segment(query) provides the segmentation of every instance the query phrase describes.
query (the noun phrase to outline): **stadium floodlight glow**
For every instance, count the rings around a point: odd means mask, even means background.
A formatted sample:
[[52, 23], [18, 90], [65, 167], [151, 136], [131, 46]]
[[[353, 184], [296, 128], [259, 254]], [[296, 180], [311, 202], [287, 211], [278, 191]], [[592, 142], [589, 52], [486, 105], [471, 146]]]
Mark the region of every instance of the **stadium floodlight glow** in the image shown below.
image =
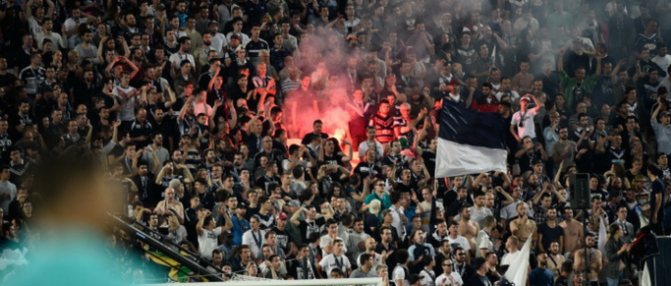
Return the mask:
[[[300, 280], [280, 280], [258, 281], [238, 281], [216, 282], [202, 282], [196, 284], [199, 286], [248, 286], [252, 285], [259, 286], [321, 286], [332, 285], [336, 286], [347, 285], [369, 285], [382, 286], [383, 284], [382, 278], [375, 277], [373, 278], [355, 278], [333, 279], [322, 279]], [[144, 286], [169, 285], [167, 284], [144, 284]], [[170, 285], [174, 285], [171, 282]]]

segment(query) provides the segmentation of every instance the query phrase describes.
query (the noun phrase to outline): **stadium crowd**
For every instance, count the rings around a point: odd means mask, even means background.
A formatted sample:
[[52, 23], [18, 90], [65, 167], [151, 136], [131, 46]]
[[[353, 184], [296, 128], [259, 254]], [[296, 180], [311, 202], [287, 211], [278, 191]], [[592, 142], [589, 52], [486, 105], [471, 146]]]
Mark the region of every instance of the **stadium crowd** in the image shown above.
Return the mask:
[[[670, 233], [671, 174], [667, 157], [671, 152], [670, 99], [671, 59], [664, 42], [671, 37], [671, 0], [360, 0], [348, 1], [326, 0], [1, 0], [0, 9], [0, 242], [4, 248], [29, 247], [40, 239], [40, 231], [32, 225], [33, 204], [49, 189], [33, 189], [33, 171], [45, 158], [75, 151], [93, 154], [108, 169], [110, 179], [124, 185], [125, 208], [117, 212], [171, 245], [181, 245], [224, 272], [227, 280], [234, 274], [275, 279], [382, 277], [386, 286], [493, 286], [518, 259], [524, 244], [530, 241], [529, 285], [635, 285], [642, 270], [635, 240], [642, 232]], [[507, 123], [508, 171], [434, 178], [442, 100], [453, 100], [474, 111], [499, 113]], [[589, 173], [590, 208], [578, 209], [570, 205], [568, 174]], [[125, 251], [127, 259], [152, 264], [149, 247], [114, 232], [112, 246]], [[144, 276], [145, 281], [200, 281], [208, 278], [186, 272], [186, 279], [176, 278], [165, 268], [162, 276]], [[127, 275], [143, 276], [141, 269], [125, 269]]]

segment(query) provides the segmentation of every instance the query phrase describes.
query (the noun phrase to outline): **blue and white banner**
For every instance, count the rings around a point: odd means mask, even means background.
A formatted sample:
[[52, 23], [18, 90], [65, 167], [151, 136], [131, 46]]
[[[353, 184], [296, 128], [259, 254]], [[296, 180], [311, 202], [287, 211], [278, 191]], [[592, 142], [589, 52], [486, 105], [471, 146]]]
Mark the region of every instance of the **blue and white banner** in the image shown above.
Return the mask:
[[440, 178], [482, 173], [490, 171], [506, 172], [506, 163], [507, 151], [505, 141], [506, 131], [509, 127], [499, 113], [483, 113], [468, 109], [448, 99], [444, 99], [440, 117], [439, 134], [437, 146], [437, 155], [435, 177]]

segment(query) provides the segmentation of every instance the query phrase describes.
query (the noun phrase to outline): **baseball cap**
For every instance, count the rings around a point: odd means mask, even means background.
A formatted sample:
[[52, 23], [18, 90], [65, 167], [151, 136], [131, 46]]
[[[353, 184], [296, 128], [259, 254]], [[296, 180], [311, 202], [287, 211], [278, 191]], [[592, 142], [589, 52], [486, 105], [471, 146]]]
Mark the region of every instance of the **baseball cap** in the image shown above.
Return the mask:
[[286, 213], [282, 212], [280, 212], [279, 216], [278, 214], [278, 219], [281, 220], [286, 220], [287, 218], [287, 217]]
[[530, 101], [529, 97], [525, 96], [521, 98], [520, 101], [528, 101], [526, 102]]
[[241, 41], [240, 37], [238, 35], [234, 34], [231, 36], [231, 41], [235, 39], [238, 39], [236, 40]]
[[208, 22], [208, 26], [214, 25], [212, 24], [218, 25], [218, 21], [214, 20], [212, 20]]

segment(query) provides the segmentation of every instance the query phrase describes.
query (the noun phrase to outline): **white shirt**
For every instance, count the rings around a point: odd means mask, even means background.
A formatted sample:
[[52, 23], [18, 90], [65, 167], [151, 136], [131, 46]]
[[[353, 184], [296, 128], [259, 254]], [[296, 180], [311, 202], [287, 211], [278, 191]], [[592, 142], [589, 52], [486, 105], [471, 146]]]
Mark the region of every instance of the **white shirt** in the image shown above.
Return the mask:
[[[333, 241], [330, 236], [326, 235], [325, 235], [320, 238], [320, 247], [322, 250], [322, 256], [325, 257], [328, 255], [330, 255], [326, 252], [325, 248], [331, 244], [332, 244]], [[336, 238], [341, 238], [343, 241], [343, 253], [347, 253], [347, 248], [344, 242], [347, 240], [340, 237], [339, 236]]]
[[9, 206], [12, 201], [16, 198], [17, 190], [16, 185], [10, 182], [9, 181], [5, 182], [0, 181], [0, 194], [7, 193], [9, 194], [4, 197], [5, 198], [0, 200], [0, 206], [3, 210], [5, 214], [9, 214]]
[[651, 59], [651, 60], [662, 68], [662, 70], [666, 72], [668, 68], [671, 64], [671, 55], [667, 54], [665, 56], [661, 57], [658, 55]]
[[449, 235], [446, 239], [450, 242], [451, 246], [452, 249], [456, 249], [455, 243], [456, 244], [464, 249], [464, 251], [468, 251], [471, 249], [470, 244], [466, 238], [462, 236], [458, 235], [456, 239], [452, 239]]
[[402, 241], [405, 238], [406, 234], [406, 228], [403, 223], [401, 216], [404, 215], [402, 211], [398, 209], [393, 205], [389, 208], [391, 214], [392, 214], [393, 219], [391, 225], [396, 228], [398, 236]]
[[491, 210], [490, 209], [483, 206], [481, 210], [478, 210], [473, 206], [469, 208], [471, 213], [471, 221], [473, 221], [477, 223], [481, 230], [482, 229], [484, 228], [484, 221], [487, 216], [492, 216], [493, 214]]
[[[77, 19], [72, 18], [68, 18], [64, 23], [65, 29], [68, 32], [74, 29], [75, 28], [77, 23], [81, 24], [85, 24], [88, 23], [88, 18], [84, 17], [81, 17]], [[76, 45], [75, 44], [76, 38], [78, 37], [78, 33], [75, 33], [69, 37], [68, 40], [68, 48], [73, 50]]]
[[65, 44], [60, 34], [52, 31], [49, 35], [45, 35], [45, 34], [40, 28], [40, 31], [36, 32], [35, 35], [35, 40], [37, 41], [38, 47], [41, 51], [42, 50], [44, 39], [50, 39], [52, 43], [52, 46], [51, 51], [54, 51], [60, 48], [64, 49], [65, 48], [66, 48]]
[[476, 244], [477, 248], [476, 253], [476, 257], [482, 257], [480, 249], [484, 249], [493, 250], [493, 246], [494, 246], [491, 240], [489, 239], [490, 235], [483, 229], [484, 230], [480, 230], [480, 231], [476, 237]]
[[[403, 282], [404, 286], [410, 286], [409, 280], [409, 277], [406, 277], [404, 269], [399, 265], [397, 265], [394, 269], [392, 273], [392, 278], [393, 282], [396, 282], [396, 280], [403, 280]], [[409, 274], [412, 274], [410, 271]]]
[[[508, 92], [512, 102], [516, 102], [520, 97], [519, 93], [513, 90], [509, 91], [511, 92]], [[495, 94], [496, 99], [500, 101], [502, 96], [506, 93], [502, 91], [499, 92]]]
[[374, 147], [376, 151], [376, 160], [381, 160], [384, 154], [384, 152], [382, 144], [376, 141], [374, 142], [376, 143], [371, 143], [367, 140], [365, 141], [360, 143], [359, 146], [359, 157], [362, 158], [364, 157], [367, 150]]
[[522, 253], [519, 250], [514, 253], [505, 253], [503, 257], [500, 264], [501, 266], [505, 265], [509, 265], [514, 262], [515, 262], [516, 258]]
[[534, 214], [530, 207], [525, 202], [519, 201], [518, 202], [514, 202], [504, 207], [501, 211], [501, 218], [508, 219], [510, 219], [516, 217], [517, 215], [516, 209], [518, 204], [521, 203], [525, 204], [527, 211], [527, 215], [532, 218]]
[[[248, 245], [255, 258], [258, 259], [263, 257], [262, 247], [265, 242], [265, 230], [260, 230], [252, 235], [252, 230], [250, 229], [243, 234], [242, 239], [242, 245]], [[254, 236], [257, 236], [255, 241]]]
[[434, 280], [431, 276], [435, 276], [435, 272], [433, 270], [429, 270], [425, 268], [420, 272], [421, 277], [422, 275], [421, 284], [424, 286], [434, 286]]
[[323, 258], [319, 263], [322, 269], [326, 271], [329, 280], [331, 278], [331, 271], [335, 268], [339, 268], [343, 273], [347, 274], [347, 270], [352, 268], [348, 258], [343, 254], [337, 257], [333, 253]]
[[[532, 139], [537, 137], [536, 136], [534, 125], [534, 118], [537, 112], [535, 108], [534, 109], [529, 108], [525, 112], [519, 111], [514, 113], [512, 118], [511, 125], [515, 125], [517, 129], [518, 135], [521, 139], [522, 138], [529, 135]], [[520, 121], [522, 124], [520, 125]]]
[[440, 286], [451, 286], [464, 285], [463, 281], [459, 273], [453, 271], [450, 275], [453, 279], [456, 285], [452, 285], [450, 279], [444, 273], [437, 277], [435, 281], [435, 285]]
[[226, 37], [226, 36], [221, 33], [217, 33], [212, 37], [211, 46], [211, 47], [217, 51], [220, 58], [223, 58], [225, 54], [225, 50], [223, 48], [227, 46], [228, 45], [228, 41]]
[[175, 67], [178, 68], [181, 66], [182, 61], [186, 60], [190, 62], [191, 64], [195, 66], [195, 61], [194, 56], [188, 53], [184, 54], [183, 55], [178, 52], [173, 54], [172, 54], [169, 59], [170, 62], [175, 64]]
[[212, 252], [217, 249], [218, 243], [218, 237], [222, 232], [222, 227], [218, 227], [212, 230], [202, 229], [202, 234], [198, 235], [199, 250], [201, 257], [210, 260], [212, 257]]

